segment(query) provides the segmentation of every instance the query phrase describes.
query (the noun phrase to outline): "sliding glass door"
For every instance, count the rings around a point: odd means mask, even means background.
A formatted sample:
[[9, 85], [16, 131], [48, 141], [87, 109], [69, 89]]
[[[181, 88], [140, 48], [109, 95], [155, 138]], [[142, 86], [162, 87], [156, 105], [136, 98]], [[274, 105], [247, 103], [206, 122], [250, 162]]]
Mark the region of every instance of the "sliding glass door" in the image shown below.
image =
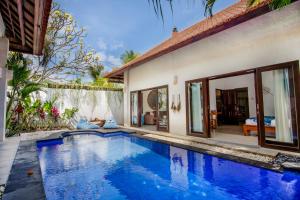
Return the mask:
[[168, 131], [169, 129], [169, 123], [168, 100], [168, 89], [167, 87], [157, 88], [157, 103], [158, 101], [157, 110], [158, 121], [157, 124], [157, 129], [160, 131]]
[[299, 68], [297, 63], [293, 62], [279, 65], [261, 68], [257, 70], [259, 107], [259, 124], [261, 136], [261, 146], [282, 148], [299, 149], [299, 115], [299, 97]]
[[187, 130], [188, 134], [193, 135], [195, 135], [205, 137], [209, 137], [209, 123], [208, 107], [209, 109], [208, 102], [208, 81], [206, 80], [199, 80], [195, 81], [190, 81], [186, 83], [187, 99]]

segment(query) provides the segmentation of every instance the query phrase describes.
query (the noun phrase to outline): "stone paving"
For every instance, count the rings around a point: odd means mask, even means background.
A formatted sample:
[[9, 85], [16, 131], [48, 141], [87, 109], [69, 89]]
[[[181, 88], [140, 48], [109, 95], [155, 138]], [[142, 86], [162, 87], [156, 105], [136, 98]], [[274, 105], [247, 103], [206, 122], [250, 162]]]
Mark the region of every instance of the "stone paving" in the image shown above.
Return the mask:
[[18, 199], [27, 200], [37, 200], [46, 199], [43, 185], [41, 172], [39, 162], [36, 145], [36, 140], [30, 140], [28, 141], [21, 141], [13, 164], [5, 189], [5, 192], [3, 196], [3, 200], [14, 200]]
[[12, 138], [7, 138], [4, 142], [0, 142], [0, 161], [1, 159], [0, 166], [0, 185], [2, 185], [6, 184], [9, 174], [10, 170], [14, 160], [20, 140], [20, 137], [10, 137]]

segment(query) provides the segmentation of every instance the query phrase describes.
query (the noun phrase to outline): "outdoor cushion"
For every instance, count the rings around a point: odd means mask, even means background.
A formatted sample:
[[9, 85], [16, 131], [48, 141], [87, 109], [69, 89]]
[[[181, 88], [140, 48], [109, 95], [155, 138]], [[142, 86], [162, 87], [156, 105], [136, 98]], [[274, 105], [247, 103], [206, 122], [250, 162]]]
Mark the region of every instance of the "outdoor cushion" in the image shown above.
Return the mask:
[[97, 125], [91, 123], [84, 119], [80, 119], [77, 125], [77, 129], [98, 129], [101, 128]]
[[113, 129], [118, 128], [118, 127], [117, 123], [113, 120], [107, 120], [104, 125], [103, 128], [106, 129]]

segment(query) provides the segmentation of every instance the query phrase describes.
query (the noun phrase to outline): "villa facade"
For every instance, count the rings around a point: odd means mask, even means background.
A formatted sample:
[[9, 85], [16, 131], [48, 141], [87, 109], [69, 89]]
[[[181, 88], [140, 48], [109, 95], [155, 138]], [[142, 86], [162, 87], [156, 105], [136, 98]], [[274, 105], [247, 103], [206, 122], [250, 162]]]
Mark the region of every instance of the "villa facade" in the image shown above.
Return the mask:
[[203, 137], [214, 137], [219, 134], [232, 134], [248, 140], [249, 137], [254, 138], [255, 144], [265, 147], [299, 151], [300, 147], [300, 92], [299, 72], [300, 46], [300, 2], [297, 1], [281, 9], [273, 11], [268, 6], [269, 1], [265, 1], [254, 7], [248, 8], [246, 1], [242, 0], [230, 7], [180, 32], [175, 31], [169, 39], [129, 63], [107, 75], [110, 80], [116, 82], [124, 82], [124, 125], [128, 127], [132, 126], [148, 129], [154, 131], [165, 131], [173, 134], [198, 136]]

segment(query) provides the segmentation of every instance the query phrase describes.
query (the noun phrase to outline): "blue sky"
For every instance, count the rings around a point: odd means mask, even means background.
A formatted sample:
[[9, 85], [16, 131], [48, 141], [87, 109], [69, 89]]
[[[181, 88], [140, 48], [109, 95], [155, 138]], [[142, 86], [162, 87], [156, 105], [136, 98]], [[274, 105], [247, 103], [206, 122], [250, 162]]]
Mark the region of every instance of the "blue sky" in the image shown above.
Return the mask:
[[[88, 34], [85, 40], [86, 44], [95, 50], [101, 57], [103, 64], [106, 66], [106, 70], [110, 71], [112, 67], [121, 65], [120, 56], [126, 50], [133, 50], [142, 54], [156, 45], [169, 38], [173, 27], [176, 26], [179, 31], [184, 29], [198, 22], [204, 18], [202, 0], [174, 0], [174, 13], [173, 18], [168, 5], [164, 3], [164, 11], [165, 19], [164, 23], [156, 16], [152, 7], [148, 4], [148, 0], [55, 0], [60, 3], [62, 8], [73, 15], [78, 24], [86, 29]], [[215, 7], [215, 12], [220, 10], [238, 1], [236, 0], [220, 0]]]

